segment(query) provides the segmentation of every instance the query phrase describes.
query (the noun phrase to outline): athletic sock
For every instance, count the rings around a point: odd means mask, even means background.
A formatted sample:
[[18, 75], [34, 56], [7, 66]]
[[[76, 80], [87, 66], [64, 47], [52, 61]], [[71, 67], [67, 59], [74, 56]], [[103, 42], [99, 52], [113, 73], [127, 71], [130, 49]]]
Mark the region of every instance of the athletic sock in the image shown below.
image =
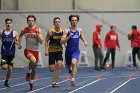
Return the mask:
[[75, 81], [75, 79], [73, 78], [71, 78], [71, 81]]
[[33, 84], [33, 80], [30, 80], [30, 84]]
[[31, 73], [32, 71], [33, 70], [29, 70], [28, 73]]

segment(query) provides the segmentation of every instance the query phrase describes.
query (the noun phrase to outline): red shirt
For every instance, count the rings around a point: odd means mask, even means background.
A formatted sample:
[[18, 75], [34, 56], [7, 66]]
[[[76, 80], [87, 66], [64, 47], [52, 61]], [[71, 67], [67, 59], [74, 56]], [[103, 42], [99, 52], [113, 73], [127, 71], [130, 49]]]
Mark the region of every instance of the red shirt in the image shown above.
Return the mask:
[[116, 49], [116, 45], [119, 49], [120, 47], [120, 46], [118, 38], [118, 33], [116, 32], [109, 31], [106, 35], [104, 43], [105, 47], [108, 48]]
[[100, 31], [97, 31], [97, 30], [93, 32], [93, 46], [100, 47], [102, 47], [101, 40]]
[[128, 34], [128, 39], [131, 40], [131, 47], [140, 47], [140, 32], [138, 30], [134, 30], [134, 32], [133, 30], [131, 34]]
[[37, 39], [37, 32], [39, 31], [39, 27], [36, 27], [36, 25], [33, 29], [29, 29], [29, 27], [24, 28], [23, 32], [24, 30], [24, 34], [26, 41], [26, 49], [30, 50], [34, 50], [35, 51], [39, 49], [39, 43]]

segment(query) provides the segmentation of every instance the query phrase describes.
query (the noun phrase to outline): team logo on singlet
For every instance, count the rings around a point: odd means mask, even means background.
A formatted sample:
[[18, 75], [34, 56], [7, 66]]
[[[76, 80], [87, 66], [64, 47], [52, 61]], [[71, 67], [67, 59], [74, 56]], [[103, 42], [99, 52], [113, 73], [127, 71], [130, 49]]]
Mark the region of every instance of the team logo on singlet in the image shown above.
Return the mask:
[[73, 37], [70, 38], [79, 38], [79, 34], [77, 32], [76, 35], [75, 33]]
[[13, 39], [11, 38], [3, 38], [3, 41], [11, 41], [12, 43]]
[[36, 38], [36, 33], [27, 33], [27, 37], [30, 38]]

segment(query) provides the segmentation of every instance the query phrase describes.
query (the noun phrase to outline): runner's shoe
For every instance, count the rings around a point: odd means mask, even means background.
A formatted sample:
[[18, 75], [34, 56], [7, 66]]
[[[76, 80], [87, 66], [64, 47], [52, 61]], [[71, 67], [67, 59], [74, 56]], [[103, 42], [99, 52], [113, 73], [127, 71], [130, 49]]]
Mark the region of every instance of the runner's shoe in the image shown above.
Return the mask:
[[52, 83], [52, 87], [54, 88], [58, 88], [59, 86], [56, 82], [54, 83]]
[[34, 91], [34, 85], [32, 84], [30, 84], [30, 91]]
[[5, 82], [4, 85], [6, 87], [10, 87], [10, 85], [9, 84]]
[[75, 79], [73, 77], [71, 80], [71, 85], [73, 88], [76, 84]]

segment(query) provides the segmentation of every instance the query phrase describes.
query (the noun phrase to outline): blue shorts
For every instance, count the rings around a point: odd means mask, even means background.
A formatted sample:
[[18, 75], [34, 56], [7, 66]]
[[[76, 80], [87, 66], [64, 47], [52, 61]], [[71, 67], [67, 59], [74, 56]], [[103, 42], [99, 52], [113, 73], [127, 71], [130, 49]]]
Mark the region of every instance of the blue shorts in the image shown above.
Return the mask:
[[65, 57], [66, 65], [69, 66], [71, 65], [71, 62], [73, 58], [74, 58], [78, 60], [80, 52], [65, 52]]

